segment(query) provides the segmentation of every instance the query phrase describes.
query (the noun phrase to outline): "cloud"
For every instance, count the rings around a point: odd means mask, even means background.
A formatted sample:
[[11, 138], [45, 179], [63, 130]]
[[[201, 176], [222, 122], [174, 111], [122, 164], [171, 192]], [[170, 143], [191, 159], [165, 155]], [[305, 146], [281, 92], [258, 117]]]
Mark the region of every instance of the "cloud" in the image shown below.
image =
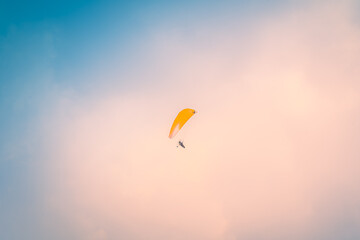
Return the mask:
[[[126, 75], [116, 72], [106, 72], [111, 82], [129, 77], [138, 81], [129, 91], [116, 94], [117, 89], [110, 89], [104, 94], [93, 95], [58, 91], [52, 110], [46, 109], [40, 124], [44, 143], [43, 155], [44, 207], [53, 220], [42, 224], [69, 238], [84, 239], [328, 239], [352, 239], [360, 235], [359, 203], [360, 197], [358, 151], [356, 143], [360, 140], [359, 120], [360, 116], [359, 95], [360, 30], [352, 21], [352, 2], [336, 3], [316, 2], [299, 9], [288, 10], [276, 16], [261, 18], [251, 29], [237, 28], [235, 23], [228, 29], [204, 27], [199, 35], [191, 41], [185, 38], [181, 28], [172, 31], [154, 30], [142, 59], [134, 63], [133, 69], [139, 69]], [[192, 107], [199, 111], [178, 136], [185, 140], [186, 150], [175, 148], [176, 143], [167, 138], [171, 123], [177, 112], [184, 107]]]

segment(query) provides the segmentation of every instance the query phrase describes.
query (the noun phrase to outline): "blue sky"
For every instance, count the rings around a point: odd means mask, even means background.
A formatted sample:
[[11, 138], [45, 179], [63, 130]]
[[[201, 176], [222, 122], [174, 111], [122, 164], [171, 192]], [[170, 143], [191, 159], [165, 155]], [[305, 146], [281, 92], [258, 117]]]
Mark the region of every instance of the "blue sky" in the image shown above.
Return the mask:
[[[162, 102], [176, 105], [188, 95], [197, 104], [207, 110], [206, 100], [221, 104], [234, 97], [237, 101], [233, 106], [241, 106], [240, 101], [231, 90], [239, 84], [255, 110], [249, 110], [250, 114], [262, 110], [254, 99], [259, 96], [268, 96], [270, 108], [277, 104], [276, 97], [272, 100], [271, 90], [277, 91], [271, 83], [258, 80], [262, 73], [272, 73], [276, 76], [284, 76], [291, 70], [304, 77], [301, 81], [279, 89], [290, 89], [291, 94], [284, 93], [299, 109], [299, 125], [305, 112], [313, 106], [306, 106], [308, 99], [314, 100], [314, 107], [323, 106], [322, 99], [335, 99], [339, 96], [346, 96], [344, 101], [333, 107], [337, 112], [348, 111], [343, 115], [358, 118], [359, 109], [355, 103], [358, 95], [350, 90], [358, 89], [357, 78], [358, 24], [360, 4], [356, 0], [343, 3], [320, 1], [266, 1], [262, 0], [252, 1], [66, 1], [4, 1], [0, 3], [0, 233], [0, 239], [92, 239], [116, 239], [120, 236], [126, 236], [130, 239], [142, 239], [141, 235], [128, 230], [132, 225], [123, 219], [107, 217], [105, 207], [100, 204], [89, 210], [90, 222], [101, 230], [93, 231], [92, 227], [84, 226], [77, 219], [85, 217], [71, 213], [77, 199], [71, 199], [60, 207], [51, 205], [52, 198], [63, 197], [77, 190], [59, 182], [60, 176], [69, 176], [69, 181], [74, 180], [57, 154], [72, 155], [69, 149], [63, 150], [67, 144], [81, 147], [79, 141], [87, 142], [85, 137], [72, 141], [62, 135], [64, 131], [68, 134], [67, 126], [75, 132], [78, 121], [108, 108], [116, 114], [117, 104], [127, 109], [138, 107], [140, 111], [147, 102], [161, 103], [159, 109], [169, 110]], [[358, 209], [359, 205], [350, 201], [351, 191], [356, 193], [354, 199], [358, 199], [359, 183], [352, 185], [358, 178], [347, 168], [349, 179], [344, 199], [334, 197], [334, 204], [341, 209], [330, 213], [332, 219], [344, 218], [339, 224], [334, 220], [329, 223], [324, 220], [313, 235], [307, 232], [307, 236], [327, 239], [328, 233], [336, 239], [354, 239], [360, 235], [358, 228], [360, 222], [352, 214], [352, 209]], [[218, 239], [230, 239], [234, 236], [252, 236], [256, 239], [267, 239], [263, 234], [249, 233], [242, 235], [237, 222], [238, 216], [224, 217], [229, 228]], [[346, 125], [330, 111], [323, 114], [334, 118], [329, 121], [329, 129], [333, 126], [346, 136], [351, 135], [351, 139], [360, 139], [358, 126], [351, 134], [344, 130]], [[180, 236], [213, 239], [217, 238], [180, 224], [179, 229], [185, 229], [186, 234]], [[182, 89], [172, 95], [167, 93], [180, 85], [177, 76], [185, 78], [183, 85], [194, 90]], [[213, 159], [217, 152], [193, 152], [204, 159]], [[221, 202], [230, 202], [232, 189], [225, 188]], [[192, 74], [209, 78], [221, 76], [218, 80], [205, 80], [193, 81]], [[222, 94], [216, 92], [217, 88], [229, 93], [227, 100], [213, 99]], [[357, 158], [355, 147], [351, 145], [349, 160]], [[49, 176], [55, 165], [59, 166], [59, 176]], [[334, 76], [340, 76], [331, 87], [325, 84]], [[141, 134], [130, 133], [122, 137], [131, 139]], [[283, 111], [292, 118], [294, 113], [284, 106]], [[294, 134], [299, 129], [295, 127], [283, 135]], [[135, 212], [138, 207], [127, 203], [123, 203]], [[304, 143], [299, 143], [310, 154], [312, 150]], [[226, 177], [216, 171], [215, 175], [226, 182]], [[288, 67], [283, 73], [275, 72], [284, 65]], [[322, 17], [327, 23], [334, 19], [330, 27], [320, 21]], [[136, 192], [137, 186], [129, 185], [124, 186]], [[146, 217], [136, 222], [143, 227]], [[130, 103], [124, 107], [117, 98]], [[261, 223], [249, 228], [263, 229]], [[263, 92], [259, 86], [271, 86], [265, 88], [270, 90]], [[77, 160], [73, 155], [63, 161]], [[328, 63], [327, 53], [335, 60]], [[346, 174], [335, 178], [339, 183]], [[218, 180], [215, 176], [206, 186]], [[159, 235], [152, 233], [151, 239], [156, 239]], [[154, 228], [163, 231], [160, 223]], [[343, 142], [336, 142], [334, 146], [342, 146]], [[124, 155], [134, 154], [124, 149]], [[322, 45], [317, 41], [330, 40]], [[287, 57], [293, 65], [287, 66]], [[314, 81], [312, 73], [320, 79]], [[329, 190], [333, 196], [339, 192]], [[321, 213], [321, 218], [326, 218], [326, 213]], [[334, 65], [339, 67], [338, 73], [334, 69]], [[132, 156], [122, 160], [126, 163]], [[151, 151], [150, 156], [159, 156]], [[84, 192], [84, 196], [92, 195], [88, 192]], [[98, 222], [95, 216], [102, 216]], [[184, 174], [179, 181], [187, 178]], [[104, 116], [112, 116], [105, 111]], [[94, 116], [90, 122], [98, 120]], [[226, 168], [232, 164], [219, 166]], [[314, 171], [313, 180], [318, 173]], [[154, 203], [149, 200], [149, 207]]]
[[[0, 208], [1, 212], [0, 223], [0, 239], [23, 239], [26, 234], [28, 239], [55, 239], [50, 230], [43, 231], [45, 218], [52, 214], [42, 207], [44, 194], [43, 163], [52, 159], [44, 159], [42, 146], [47, 140], [39, 134], [38, 123], [43, 115], [49, 112], [59, 92], [76, 91], [82, 97], [89, 93], [102, 95], [102, 91], [109, 91], [109, 84], [113, 84], [120, 95], [132, 83], [122, 79], [110, 80], [102, 78], [102, 73], [110, 71], [126, 71], [127, 66], [131, 67], [133, 62], [142, 57], [139, 51], [147, 40], [153, 26], [177, 28], [190, 33], [196, 31], [196, 24], [209, 20], [216, 24], [216, 18], [230, 19], [239, 13], [230, 11], [235, 2], [230, 2], [224, 5], [214, 2], [200, 1], [196, 3], [184, 2], [146, 1], [2, 1], [0, 7], [0, 144]], [[250, 3], [235, 3], [242, 14], [242, 8], [262, 11], [264, 2]], [[225, 16], [228, 11], [231, 16]], [[223, 12], [218, 14], [215, 10]], [[57, 229], [55, 235], [59, 234]]]
[[64, 90], [68, 89], [83, 92], [96, 92], [107, 89], [109, 84], [121, 91], [134, 83], [123, 79], [111, 80], [102, 78], [104, 72], [127, 72], [136, 61], [152, 61], [141, 50], [148, 40], [153, 30], [159, 28], [177, 30], [187, 37], [190, 42], [195, 39], [208, 37], [196, 35], [207, 21], [209, 25], [228, 25], [243, 15], [243, 19], [249, 19], [249, 15], [260, 14], [276, 7], [276, 2], [259, 1], [245, 2], [231, 1], [221, 4], [214, 2], [198, 1], [194, 3], [156, 1], [152, 2], [132, 1], [119, 2], [103, 1], [99, 2], [93, 1], [34, 1], [30, 3], [18, 1], [3, 1], [1, 5], [0, 23], [1, 113], [1, 123], [2, 132], [9, 133], [1, 136], [2, 142], [10, 142], [15, 141], [27, 131], [29, 122], [40, 112], [40, 107], [47, 103], [54, 90], [59, 88]]

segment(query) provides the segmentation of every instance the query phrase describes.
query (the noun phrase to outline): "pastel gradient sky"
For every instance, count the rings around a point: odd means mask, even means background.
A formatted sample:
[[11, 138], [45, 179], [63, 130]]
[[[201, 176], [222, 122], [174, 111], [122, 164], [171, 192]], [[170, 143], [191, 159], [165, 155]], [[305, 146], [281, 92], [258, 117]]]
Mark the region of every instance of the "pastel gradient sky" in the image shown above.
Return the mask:
[[[0, 2], [0, 239], [57, 240], [69, 239], [100, 240], [124, 239], [139, 240], [179, 239], [216, 240], [360, 240], [360, 4], [359, 0], [249, 1], [45, 1], [5, 1]], [[179, 110], [190, 107], [199, 111], [173, 141], [168, 139], [171, 123]], [[186, 149], [175, 148], [179, 137], [185, 141]]]

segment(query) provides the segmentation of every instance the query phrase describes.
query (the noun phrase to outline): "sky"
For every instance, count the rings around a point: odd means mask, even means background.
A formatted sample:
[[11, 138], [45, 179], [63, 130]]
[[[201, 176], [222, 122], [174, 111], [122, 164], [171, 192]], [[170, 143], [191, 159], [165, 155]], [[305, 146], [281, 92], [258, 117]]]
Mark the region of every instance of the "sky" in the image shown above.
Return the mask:
[[[278, 240], [354, 240], [360, 238], [360, 154], [358, 146], [360, 138], [360, 2], [356, 0], [252, 1], [92, 1], [5, 1], [0, 4], [0, 239], [77, 239], [92, 240], [131, 239]], [[177, 113], [184, 108], [194, 108], [197, 112], [173, 140], [168, 139], [170, 127]], [[186, 149], [176, 148], [176, 142], [183, 139]]]

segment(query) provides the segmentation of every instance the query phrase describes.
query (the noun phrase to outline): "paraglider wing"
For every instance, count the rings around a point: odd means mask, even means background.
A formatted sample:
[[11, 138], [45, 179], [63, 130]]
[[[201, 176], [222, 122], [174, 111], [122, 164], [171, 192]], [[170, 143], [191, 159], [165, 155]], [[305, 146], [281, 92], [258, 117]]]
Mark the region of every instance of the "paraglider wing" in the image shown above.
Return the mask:
[[193, 109], [186, 108], [188, 109], [183, 109], [183, 110], [179, 112], [173, 123], [170, 131], [169, 136], [170, 139], [174, 137], [184, 125], [184, 124], [197, 112]]

